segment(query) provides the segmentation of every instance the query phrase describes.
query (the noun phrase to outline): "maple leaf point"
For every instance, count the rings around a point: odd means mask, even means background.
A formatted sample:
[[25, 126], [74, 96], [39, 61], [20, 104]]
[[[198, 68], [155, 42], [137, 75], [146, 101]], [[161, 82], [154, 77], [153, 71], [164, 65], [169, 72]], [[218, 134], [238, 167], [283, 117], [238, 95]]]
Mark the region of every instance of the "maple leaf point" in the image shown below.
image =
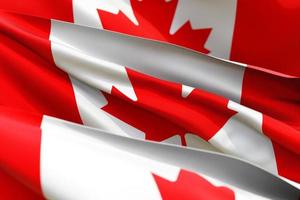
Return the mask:
[[235, 199], [234, 192], [230, 189], [226, 187], [219, 187], [215, 186], [205, 179], [199, 175], [185, 170], [181, 170], [179, 175], [176, 181], [170, 181], [163, 178], [154, 174], [153, 175], [158, 187], [163, 199], [170, 199], [174, 200], [183, 198], [189, 200], [197, 200], [216, 199], [233, 200]]
[[168, 42], [174, 44], [185, 47], [207, 54], [211, 51], [205, 48], [205, 44], [211, 32], [211, 28], [201, 29], [193, 29], [191, 25], [190, 21], [188, 21], [179, 29], [174, 33], [170, 31], [170, 29], [175, 13], [178, 2], [178, 0], [168, 1], [162, 0], [140, 1], [135, 0], [131, 0], [130, 2], [132, 9], [127, 8], [133, 11], [138, 24], [134, 23], [128, 18], [128, 14], [121, 10], [117, 14], [115, 13], [108, 12], [104, 10], [98, 10], [99, 15], [104, 29], [141, 37], [155, 40]]

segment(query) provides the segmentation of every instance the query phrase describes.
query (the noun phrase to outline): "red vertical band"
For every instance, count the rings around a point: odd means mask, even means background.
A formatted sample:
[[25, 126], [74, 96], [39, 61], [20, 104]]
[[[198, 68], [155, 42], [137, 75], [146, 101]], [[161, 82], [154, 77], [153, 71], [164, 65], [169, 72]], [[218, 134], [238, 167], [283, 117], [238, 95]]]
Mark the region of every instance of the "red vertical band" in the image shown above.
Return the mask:
[[4, 170], [29, 187], [35, 191], [41, 193], [40, 174], [40, 153], [41, 133], [40, 126], [42, 118], [42, 115], [29, 115], [23, 112], [17, 111], [12, 111], [5, 108], [0, 108], [0, 139], [0, 167]]
[[258, 1], [238, 0], [236, 18], [231, 54], [231, 60], [237, 61], [263, 67], [291, 75], [300, 76], [300, 61], [299, 57], [300, 47], [300, 1], [282, 0], [275, 1], [271, 0]]

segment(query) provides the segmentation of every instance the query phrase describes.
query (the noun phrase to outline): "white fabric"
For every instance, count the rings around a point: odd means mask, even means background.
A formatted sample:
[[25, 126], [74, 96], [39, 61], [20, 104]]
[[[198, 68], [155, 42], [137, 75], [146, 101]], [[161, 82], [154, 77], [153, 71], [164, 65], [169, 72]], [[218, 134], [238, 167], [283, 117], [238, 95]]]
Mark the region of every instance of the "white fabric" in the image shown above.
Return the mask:
[[225, 153], [230, 154], [257, 164], [273, 173], [277, 174], [277, 169], [276, 160], [272, 144], [269, 138], [264, 135], [262, 131], [262, 114], [258, 112], [236, 103], [229, 100], [228, 108], [237, 112], [237, 113], [229, 119], [226, 123], [209, 141], [214, 147]]
[[245, 162], [219, 154], [156, 143], [140, 141], [120, 136], [64, 121], [52, 117], [44, 116], [42, 121], [41, 128], [42, 132], [41, 139], [40, 168], [42, 189], [44, 196], [48, 199], [142, 199], [161, 199], [158, 187], [152, 175], [152, 173], [172, 182], [177, 180], [179, 172], [181, 168], [200, 174], [216, 186], [226, 186], [233, 190], [237, 199], [264, 199], [271, 198], [294, 199], [299, 194], [299, 190], [297, 190], [276, 176], [270, 174], [263, 170]]
[[131, 99], [136, 101], [136, 97], [127, 76], [124, 66], [146, 74], [154, 76], [158, 78], [183, 84], [191, 87], [200, 88], [226, 97], [239, 103], [241, 96], [242, 82], [244, 73], [245, 65], [232, 63], [219, 59], [200, 54], [190, 50], [169, 44], [148, 40], [96, 29], [52, 20], [51, 23], [51, 32], [50, 36], [52, 52], [56, 65], [73, 76], [93, 86], [109, 93], [113, 85]]

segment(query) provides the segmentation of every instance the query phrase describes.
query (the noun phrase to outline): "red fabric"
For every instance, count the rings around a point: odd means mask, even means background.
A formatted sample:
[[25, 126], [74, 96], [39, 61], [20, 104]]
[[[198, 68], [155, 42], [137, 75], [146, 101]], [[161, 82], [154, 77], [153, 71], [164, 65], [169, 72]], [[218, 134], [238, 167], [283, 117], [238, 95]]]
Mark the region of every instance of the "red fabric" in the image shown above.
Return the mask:
[[0, 169], [4, 169], [17, 179], [30, 188], [37, 192], [41, 194], [42, 193], [40, 179], [40, 154], [41, 132], [40, 127], [42, 116], [40, 115], [29, 115], [22, 112], [11, 112], [11, 111], [1, 107], [0, 110], [0, 124], [3, 124], [0, 127], [0, 144], [1, 148], [0, 155]]
[[[7, 118], [2, 110], [0, 113], [2, 121], [0, 123], [8, 126], [1, 126], [0, 129], [1, 138], [0, 143], [1, 148], [0, 159], [4, 163], [1, 168], [5, 167], [12, 170], [11, 174], [17, 179], [15, 180], [8, 177], [1, 181], [2, 187], [0, 191], [0, 196], [11, 195], [11, 192], [5, 190], [6, 187], [16, 191], [16, 196], [24, 194], [24, 199], [37, 199], [35, 194], [33, 194], [21, 184], [17, 183], [16, 180], [23, 182], [24, 184], [41, 194], [39, 174], [39, 156], [40, 134], [39, 125], [42, 115], [45, 114], [74, 122], [81, 123], [71, 83], [67, 74], [58, 69], [55, 65], [52, 57], [49, 38], [50, 28], [50, 21], [37, 18], [0, 12], [0, 67], [0, 90], [2, 94], [0, 97], [0, 106], [17, 109], [38, 114], [40, 117], [36, 120], [30, 121], [28, 117], [22, 118], [24, 124], [16, 122], [18, 115]], [[35, 124], [26, 126], [27, 122]]]
[[41, 114], [45, 114], [71, 121], [81, 123], [74, 95], [73, 89], [67, 74], [63, 72], [55, 66], [52, 56], [49, 38], [50, 28], [50, 21], [37, 18], [3, 13], [1, 11], [0, 16], [0, 25], [1, 29], [0, 38], [1, 38], [0, 49], [1, 53], [0, 58], [1, 65], [0, 72], [0, 89], [5, 95], [0, 95], [0, 105], [3, 105]]
[[209, 140], [227, 121], [235, 112], [227, 108], [228, 100], [220, 96], [215, 95], [199, 89], [195, 89], [187, 98], [181, 97], [182, 85], [161, 80], [127, 69], [127, 73], [137, 96], [138, 100], [134, 102], [114, 88], [111, 95], [105, 94], [108, 104], [102, 109], [122, 120], [143, 131], [146, 133], [146, 139], [161, 141], [173, 136], [174, 135], [180, 135], [184, 143], [184, 136], [187, 132], [191, 132], [197, 134], [205, 140]]
[[278, 168], [278, 174], [294, 181], [299, 183], [300, 181], [300, 172], [299, 174], [300, 168], [300, 158], [299, 154], [295, 153], [291, 151], [279, 144], [273, 141], [273, 146], [277, 164]]
[[73, 22], [73, 17], [72, 0], [53, 0], [49, 1], [45, 0], [32, 0], [20, 1], [2, 0], [0, 3], [0, 10], [10, 11], [23, 14], [29, 15], [36, 16], [48, 19], [55, 19], [64, 21]]
[[29, 187], [24, 187], [24, 185], [19, 181], [18, 181], [14, 178], [6, 173], [4, 170], [0, 169], [0, 191], [1, 199], [6, 200], [42, 200], [43, 198], [42, 196], [28, 188]]
[[296, 182], [300, 182], [300, 151], [299, 147], [300, 145], [299, 130], [295, 129], [288, 125], [272, 118], [268, 116], [263, 116], [263, 131], [268, 137], [272, 139], [273, 146], [279, 175], [283, 176]]
[[231, 60], [239, 61], [241, 62], [259, 66], [295, 76], [300, 76], [300, 61], [299, 57], [300, 47], [300, 1], [288, 0], [268, 0], [260, 1], [238, 0], [234, 35], [233, 38], [231, 53]]
[[300, 130], [300, 119], [299, 115], [300, 111], [300, 106], [299, 102], [300, 98], [300, 78], [291, 78], [264, 72], [259, 70], [254, 69], [249, 66], [245, 69], [243, 82], [242, 95], [241, 103], [247, 106], [263, 113], [271, 117], [287, 124], [295, 128], [296, 129]]

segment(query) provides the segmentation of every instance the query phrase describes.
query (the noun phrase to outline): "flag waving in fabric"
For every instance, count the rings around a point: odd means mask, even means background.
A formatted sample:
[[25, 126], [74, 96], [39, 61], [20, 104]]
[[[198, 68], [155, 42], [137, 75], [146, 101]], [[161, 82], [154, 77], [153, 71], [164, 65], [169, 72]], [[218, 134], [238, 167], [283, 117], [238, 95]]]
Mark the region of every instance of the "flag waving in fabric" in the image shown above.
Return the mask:
[[55, 1], [41, 0], [11, 1], [1, 0], [0, 9], [0, 193], [1, 199], [247, 199], [298, 199], [300, 195], [299, 185], [300, 181], [300, 70], [299, 65], [300, 35], [300, 4], [295, 1], [280, 1], [250, 2], [243, 0], [213, 1], [197, 0], [72, 0]]

